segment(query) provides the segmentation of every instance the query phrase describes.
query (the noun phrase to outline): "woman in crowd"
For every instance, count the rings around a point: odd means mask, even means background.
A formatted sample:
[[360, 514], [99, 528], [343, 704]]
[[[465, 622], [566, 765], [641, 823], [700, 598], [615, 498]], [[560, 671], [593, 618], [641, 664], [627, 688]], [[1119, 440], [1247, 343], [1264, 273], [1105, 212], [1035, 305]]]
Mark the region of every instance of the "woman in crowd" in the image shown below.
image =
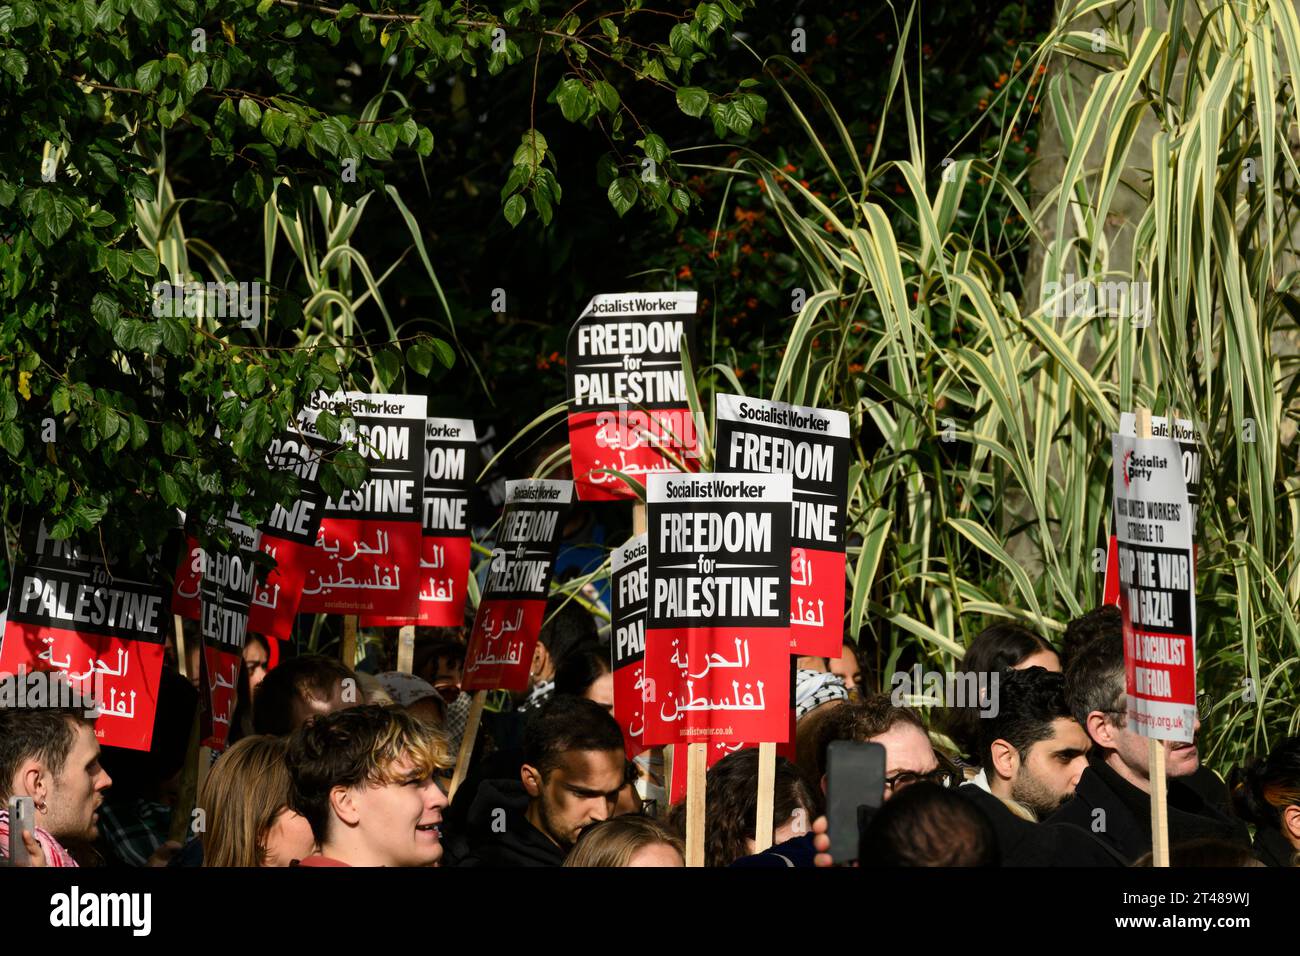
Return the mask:
[[1258, 759], [1245, 768], [1234, 769], [1229, 779], [1234, 808], [1239, 816], [1256, 826], [1254, 846], [1257, 855], [1266, 865], [1283, 867], [1300, 866], [1300, 735], [1284, 739], [1267, 757]]
[[651, 818], [639, 815], [615, 816], [585, 828], [562, 866], [569, 867], [684, 867], [684, 846], [682, 840], [665, 825]]
[[198, 807], [204, 811], [206, 825], [200, 836], [203, 848], [203, 866], [230, 867], [288, 866], [293, 860], [305, 858], [314, 852], [315, 843], [308, 821], [289, 807], [290, 778], [285, 759], [287, 744], [284, 738], [257, 735], [246, 737], [232, 746], [210, 770], [199, 793]]

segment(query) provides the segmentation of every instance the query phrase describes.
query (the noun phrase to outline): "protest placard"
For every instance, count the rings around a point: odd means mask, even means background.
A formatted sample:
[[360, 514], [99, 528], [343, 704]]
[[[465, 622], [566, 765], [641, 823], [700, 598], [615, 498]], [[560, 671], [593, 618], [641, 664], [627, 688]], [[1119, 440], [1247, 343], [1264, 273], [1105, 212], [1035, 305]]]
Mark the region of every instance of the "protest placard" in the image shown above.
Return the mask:
[[[1191, 420], [1178, 418], [1175, 423], [1173, 436], [1178, 446], [1189, 503], [1194, 538], [1197, 525], [1201, 463], [1200, 439]], [[1115, 522], [1112, 508], [1107, 549], [1102, 604], [1119, 605], [1118, 553]], [[1137, 437], [1136, 416], [1130, 412], [1122, 412], [1120, 418], [1119, 435]], [[1150, 416], [1152, 438], [1169, 438], [1169, 421], [1167, 417]]]
[[287, 430], [273, 440], [267, 454], [268, 467], [294, 472], [299, 482], [298, 496], [287, 508], [277, 504], [260, 528], [260, 547], [275, 563], [256, 587], [249, 614], [248, 631], [288, 640], [301, 602], [308, 567], [315, 562], [315, 548], [324, 513], [325, 497], [319, 483], [319, 468], [324, 455], [335, 446], [320, 439], [313, 426], [317, 410], [304, 408], [298, 416], [295, 428]]
[[645, 649], [645, 745], [714, 741], [785, 741], [789, 734], [790, 655], [789, 650], [789, 553], [792, 480], [785, 474], [652, 475], [647, 486], [650, 590]]
[[1116, 433], [1113, 437], [1113, 508], [1117, 537], [1117, 578], [1123, 626], [1129, 727], [1150, 738], [1192, 742], [1196, 717], [1195, 628], [1193, 521], [1180, 446], [1169, 437], [1143, 439]]
[[572, 481], [534, 479], [507, 482], [507, 500], [491, 556], [487, 577], [467, 649], [461, 689], [468, 691], [498, 689], [521, 691], [527, 689], [532, 657], [543, 621], [553, 567], [563, 529], [564, 514], [573, 499]]
[[460, 626], [463, 622], [470, 563], [469, 505], [473, 486], [472, 470], [479, 454], [473, 422], [467, 419], [427, 418], [425, 428], [421, 557], [419, 563], [419, 612], [416, 618], [370, 614], [359, 616], [363, 626], [398, 626], [412, 624], [443, 627]]
[[26, 692], [46, 683], [44, 672], [60, 671], [81, 701], [92, 699], [99, 705], [95, 733], [101, 744], [140, 750], [150, 749], [164, 651], [165, 629], [171, 626], [166, 588], [126, 576], [132, 572], [84, 542], [51, 539], [43, 520], [25, 522], [21, 536], [23, 560], [15, 565], [0, 650], [0, 705], [14, 706], [22, 703], [3, 699], [7, 690]]
[[200, 658], [200, 741], [202, 746], [220, 750], [225, 748], [235, 704], [253, 594], [257, 582], [255, 555], [259, 547], [259, 532], [232, 516], [226, 519], [224, 526], [233, 539], [232, 547], [224, 549], [213, 548], [201, 551], [200, 624], [202, 651]]
[[843, 620], [846, 588], [844, 522], [848, 488], [849, 422], [846, 413], [721, 393], [716, 396], [716, 468], [717, 472], [783, 473], [793, 476], [791, 551], [791, 652], [797, 655], [839, 657], [844, 636]]
[[631, 500], [636, 494], [611, 469], [642, 482], [648, 474], [693, 468], [699, 452], [695, 424], [689, 405], [680, 351], [693, 341], [697, 296], [695, 292], [601, 294], [593, 297], [569, 333], [566, 356], [568, 415], [572, 468], [580, 500]]
[[635, 536], [611, 554], [611, 665], [614, 693], [614, 716], [624, 733], [625, 751], [630, 759], [646, 749], [641, 739], [644, 728], [643, 709], [645, 631], [648, 583], [648, 536], [643, 533]]
[[409, 618], [418, 616], [422, 536], [424, 441], [427, 399], [423, 396], [353, 393], [331, 395], [317, 393], [309, 400], [310, 409], [330, 412], [343, 422], [342, 441], [355, 439], [357, 452], [368, 462], [369, 474], [357, 489], [341, 491], [337, 499], [327, 496], [313, 560], [306, 570], [300, 613], [373, 614]]

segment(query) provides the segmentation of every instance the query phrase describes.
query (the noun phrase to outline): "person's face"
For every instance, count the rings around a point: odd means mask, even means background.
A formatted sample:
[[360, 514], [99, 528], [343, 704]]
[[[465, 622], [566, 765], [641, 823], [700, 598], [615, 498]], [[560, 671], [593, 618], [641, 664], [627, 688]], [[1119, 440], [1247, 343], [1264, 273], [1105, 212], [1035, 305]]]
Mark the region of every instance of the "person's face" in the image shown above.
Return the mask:
[[243, 663], [248, 679], [250, 693], [256, 689], [266, 675], [269, 661], [268, 654], [265, 648], [257, 641], [250, 640], [245, 643], [242, 655]]
[[[886, 752], [886, 781], [892, 780], [899, 773], [927, 774], [939, 768], [938, 761], [928, 737], [921, 729], [911, 724], [900, 722], [891, 727], [886, 733], [873, 737], [870, 741], [884, 745]], [[907, 784], [901, 781], [891, 786], [887, 781], [883, 799], [888, 800]]]
[[850, 692], [859, 688], [861, 674], [854, 648], [850, 645], [844, 644], [839, 658], [830, 660], [830, 671], [843, 679], [846, 687]]
[[75, 725], [75, 739], [61, 773], [51, 776], [49, 794], [45, 802], [49, 811], [44, 819], [38, 818], [37, 822], [57, 839], [90, 842], [98, 837], [98, 810], [104, 799], [104, 792], [112, 785], [112, 780], [100, 764], [100, 748], [91, 726], [78, 721]]
[[612, 816], [632, 815], [641, 813], [643, 806], [641, 798], [634, 784], [628, 783], [621, 788]]
[[1087, 762], [1086, 756], [1090, 745], [1086, 732], [1074, 719], [1058, 718], [1053, 723], [1053, 736], [1031, 745], [1012, 782], [1012, 797], [1036, 813], [1041, 819], [1053, 812], [1072, 796]]
[[312, 854], [316, 846], [314, 836], [306, 818], [285, 806], [279, 811], [265, 839], [262, 867], [288, 867], [293, 860], [300, 860]]
[[443, 851], [440, 836], [442, 811], [449, 803], [432, 775], [419, 772], [408, 757], [403, 756], [390, 770], [396, 782], [381, 784], [369, 784], [353, 789], [353, 800], [357, 813], [358, 834], [367, 846], [370, 855], [381, 865], [407, 867], [431, 866], [441, 859]]
[[[1149, 779], [1149, 739], [1133, 730], [1130, 722], [1126, 722], [1125, 726], [1115, 729], [1116, 750], [1124, 764], [1141, 779]], [[1189, 776], [1199, 768], [1199, 756], [1194, 738], [1199, 732], [1201, 724], [1198, 717], [1194, 725], [1194, 737], [1190, 744], [1166, 740], [1161, 742], [1165, 752], [1166, 776], [1171, 779]]]
[[1033, 667], [1041, 667], [1050, 672], [1060, 673], [1062, 669], [1059, 657], [1054, 651], [1049, 649], [1037, 651], [1013, 666], [1015, 670], [1021, 670]]
[[589, 686], [584, 694], [586, 698], [595, 702], [612, 712], [614, 707], [614, 683], [612, 673], [604, 672]]
[[627, 867], [684, 867], [684, 861], [681, 854], [671, 844], [661, 843], [653, 843], [638, 849], [628, 861]]
[[344, 698], [342, 681], [337, 681], [333, 686], [330, 696], [324, 699], [300, 693], [295, 700], [294, 709], [295, 720], [294, 729], [296, 730], [313, 717], [346, 709], [359, 705], [355, 693], [351, 695], [352, 699], [348, 700]]
[[625, 757], [622, 751], [583, 751], [564, 752], [558, 765], [543, 780], [535, 768], [525, 764], [521, 771], [524, 784], [536, 807], [533, 820], [557, 845], [567, 848], [575, 842], [582, 828], [592, 823], [607, 819], [613, 815], [623, 783]]
[[463, 676], [463, 668], [461, 662], [455, 659], [439, 658], [436, 663], [436, 673], [431, 683], [436, 687], [459, 687]]

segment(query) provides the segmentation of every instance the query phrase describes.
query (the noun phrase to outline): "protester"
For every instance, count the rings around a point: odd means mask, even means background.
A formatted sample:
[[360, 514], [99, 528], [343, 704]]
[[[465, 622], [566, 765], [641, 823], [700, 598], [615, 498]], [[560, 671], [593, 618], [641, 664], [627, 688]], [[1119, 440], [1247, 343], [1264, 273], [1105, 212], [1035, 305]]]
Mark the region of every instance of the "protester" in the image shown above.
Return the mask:
[[594, 701], [612, 713], [614, 705], [614, 686], [608, 644], [593, 643], [581, 645], [566, 656], [556, 669], [554, 694], [583, 697]]
[[539, 706], [555, 693], [555, 679], [560, 663], [578, 647], [598, 642], [598, 632], [594, 619], [584, 607], [564, 596], [556, 595], [549, 599], [546, 606], [544, 623], [540, 631], [530, 670], [530, 688], [528, 697], [520, 710], [527, 710]]
[[1229, 779], [1235, 808], [1238, 816], [1255, 826], [1254, 852], [1266, 865], [1284, 867], [1300, 866], [1300, 735], [1284, 739], [1264, 757], [1259, 758], [1244, 768], [1235, 768]]
[[1104, 604], [1068, 622], [1061, 642], [1060, 657], [1062, 668], [1067, 669], [1071, 663], [1085, 647], [1098, 637], [1112, 634], [1122, 629], [1122, 619], [1118, 605]]
[[813, 781], [821, 777], [816, 764], [817, 749], [816, 744], [824, 724], [835, 709], [843, 705], [850, 697], [841, 677], [824, 670], [801, 669], [795, 672], [795, 745], [796, 761], [802, 771]]
[[288, 746], [286, 738], [264, 735], [246, 737], [227, 749], [208, 772], [198, 795], [197, 808], [203, 812], [205, 826], [199, 833], [204, 867], [282, 867], [312, 855], [317, 842], [307, 819], [291, 808], [291, 780], [286, 761]]
[[396, 671], [386, 671], [375, 676], [379, 684], [393, 703], [435, 728], [443, 728], [446, 709], [446, 703], [435, 687], [425, 680], [415, 676]]
[[594, 823], [583, 829], [572, 850], [564, 860], [564, 867], [684, 867], [684, 845], [680, 837], [663, 824], [644, 815], [620, 816]]
[[[957, 672], [957, 676], [966, 678], [966, 688], [974, 686], [979, 694], [993, 690], [993, 675], [1000, 675], [1004, 670], [1042, 667], [1049, 671], [1061, 671], [1060, 659], [1049, 644], [1036, 634], [1016, 624], [1003, 622], [985, 628], [971, 642]], [[989, 709], [985, 700], [971, 700], [968, 696], [961, 707], [952, 703], [940, 713], [938, 724], [954, 743], [962, 756], [962, 763], [973, 768], [980, 766], [980, 748], [979, 729], [983, 712]]]
[[995, 832], [1003, 866], [1118, 866], [1125, 862], [1084, 829], [1066, 824], [1041, 824], [1036, 821], [1058, 809], [1072, 795], [1085, 766], [1090, 741], [1066, 705], [1064, 676], [1036, 667], [1002, 672], [998, 688], [1000, 706], [995, 713], [980, 721], [982, 768], [977, 777], [957, 790], [985, 815]]
[[523, 731], [523, 760], [518, 777], [483, 780], [465, 814], [464, 832], [451, 836], [450, 861], [460, 866], [559, 866], [584, 826], [613, 816], [619, 795], [626, 783], [623, 733], [609, 712], [592, 700], [558, 695], [530, 714]]
[[956, 783], [952, 771], [942, 766], [919, 715], [912, 708], [893, 706], [888, 693], [868, 696], [860, 703], [852, 703], [836, 708], [823, 724], [816, 743], [817, 759], [816, 769], [823, 793], [826, 788], [827, 754], [830, 743], [836, 740], [881, 743], [886, 749], [886, 769], [884, 796], [886, 802], [904, 788], [923, 779], [946, 786]]
[[270, 639], [249, 630], [246, 635], [242, 656], [243, 669], [248, 681], [250, 693], [255, 693], [258, 687], [269, 672], [270, 652]]
[[917, 782], [877, 811], [860, 838], [859, 865], [863, 867], [997, 867], [1000, 863], [997, 841], [992, 825], [978, 810], [953, 791], [929, 782]]
[[315, 717], [293, 734], [288, 743], [287, 763], [291, 778], [291, 807], [307, 819], [320, 852], [300, 860], [301, 866], [428, 866], [437, 864], [444, 853], [439, 830], [446, 798], [434, 779], [435, 771], [448, 765], [451, 759], [438, 732], [398, 708], [366, 705]]
[[[1250, 850], [1235, 843], [1211, 838], [1201, 838], [1186, 842], [1170, 848], [1169, 864], [1170, 868], [1244, 868], [1266, 866]], [[1154, 867], [1153, 855], [1147, 852], [1132, 865], [1138, 867]]]
[[182, 772], [186, 762], [198, 701], [198, 693], [188, 681], [174, 670], [164, 667], [161, 673], [150, 747], [147, 751], [103, 747], [100, 761], [114, 782], [99, 810], [100, 837], [97, 846], [107, 865], [146, 866], [164, 866], [182, 845], [170, 839], [173, 809], [178, 799]]
[[78, 864], [65, 846], [90, 844], [98, 837], [98, 810], [112, 781], [100, 764], [100, 748], [94, 733], [94, 720], [85, 716], [85, 706], [0, 709], [0, 845], [8, 851], [9, 824], [7, 808], [10, 797], [31, 797], [36, 812], [35, 838], [43, 852], [44, 864], [53, 867], [74, 867]]
[[325, 714], [355, 706], [360, 703], [356, 675], [337, 660], [319, 655], [305, 655], [282, 661], [260, 684], [254, 696], [253, 726], [257, 733], [286, 736], [301, 727], [310, 716]]
[[864, 690], [862, 678], [862, 669], [855, 644], [846, 640], [842, 645], [840, 656], [828, 660], [827, 664], [829, 672], [841, 678], [847, 690], [851, 696], [862, 696]]
[[[1130, 862], [1151, 850], [1150, 783], [1148, 772], [1148, 738], [1128, 726], [1122, 631], [1112, 626], [1077, 651], [1066, 673], [1066, 692], [1070, 708], [1093, 742], [1087, 767], [1079, 780], [1074, 797], [1049, 818], [1049, 822], [1073, 824], [1092, 831]], [[1169, 844], [1207, 837], [1250, 846], [1246, 826], [1210, 804], [1182, 781], [1197, 770], [1199, 758], [1194, 742], [1161, 741], [1166, 757]], [[1200, 730], [1199, 718], [1193, 732]]]
[[[755, 841], [758, 805], [758, 749], [746, 748], [726, 756], [709, 770], [706, 777], [704, 854], [706, 867], [726, 867], [757, 853]], [[811, 821], [821, 813], [821, 802], [813, 786], [789, 760], [778, 757], [776, 761], [773, 791], [772, 848], [794, 859], [792, 864], [776, 862], [780, 865], [812, 866]], [[679, 803], [673, 809], [669, 820], [680, 830], [684, 829], [685, 806]]]

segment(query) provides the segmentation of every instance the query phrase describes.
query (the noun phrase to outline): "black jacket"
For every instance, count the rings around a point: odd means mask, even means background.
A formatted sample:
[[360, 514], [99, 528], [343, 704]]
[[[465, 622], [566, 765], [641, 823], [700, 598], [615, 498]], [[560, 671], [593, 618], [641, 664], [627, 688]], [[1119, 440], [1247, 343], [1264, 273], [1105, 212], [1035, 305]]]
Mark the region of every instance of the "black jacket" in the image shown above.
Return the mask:
[[468, 813], [464, 832], [450, 838], [448, 848], [448, 864], [452, 866], [477, 866], [498, 867], [521, 866], [561, 866], [566, 853], [528, 821], [525, 815], [530, 799], [519, 779], [485, 780], [479, 787]]
[[[1089, 764], [1080, 779], [1073, 798], [1048, 819], [1047, 823], [1069, 823], [1094, 833], [1122, 856], [1130, 864], [1152, 850], [1150, 796], [1119, 776], [1094, 752], [1089, 754]], [[1197, 792], [1177, 779], [1168, 780], [1167, 796], [1169, 841], [1171, 846], [1199, 838], [1216, 838], [1250, 848], [1249, 834], [1244, 824], [1205, 802]]]
[[957, 792], [971, 801], [985, 816], [993, 827], [998, 843], [1002, 867], [1117, 867], [1125, 865], [1123, 859], [1086, 831], [1068, 824], [1034, 823], [1019, 817], [995, 795], [973, 784], [958, 787]]
[[1279, 830], [1263, 826], [1258, 826], [1254, 843], [1255, 855], [1268, 866], [1289, 867], [1300, 865], [1295, 862], [1297, 851], [1282, 834]]

